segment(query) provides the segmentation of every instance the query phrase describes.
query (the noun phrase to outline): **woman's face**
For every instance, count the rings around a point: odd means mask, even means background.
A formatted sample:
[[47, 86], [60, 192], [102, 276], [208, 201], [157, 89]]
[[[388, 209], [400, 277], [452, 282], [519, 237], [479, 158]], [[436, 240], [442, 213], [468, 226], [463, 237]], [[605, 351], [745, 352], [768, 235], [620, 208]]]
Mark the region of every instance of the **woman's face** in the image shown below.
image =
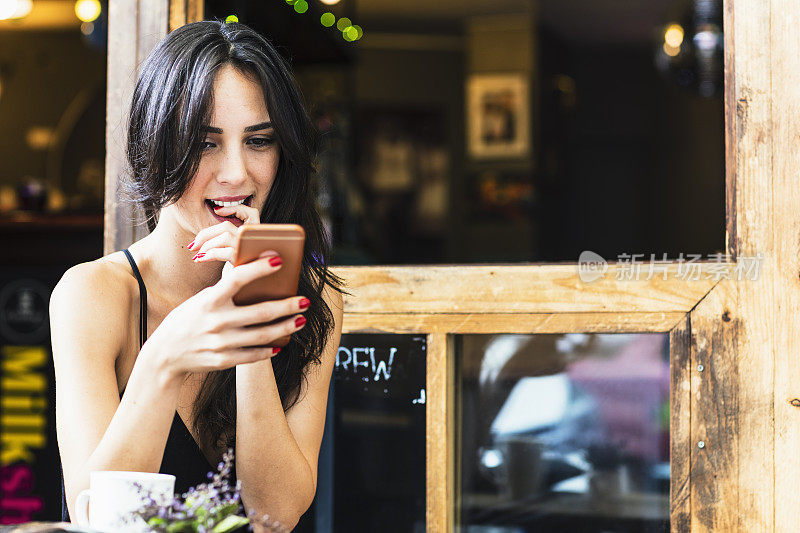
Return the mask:
[[[189, 186], [179, 200], [167, 208], [175, 209], [179, 223], [195, 235], [201, 229], [220, 223], [224, 219], [213, 213], [211, 200], [234, 201], [244, 198], [246, 204], [261, 211], [276, 176], [280, 154], [265, 103], [264, 95], [260, 85], [254, 78], [241, 72], [230, 65], [224, 65], [219, 71], [213, 84], [213, 111], [198, 169]], [[236, 217], [230, 217], [238, 227], [241, 223]]]

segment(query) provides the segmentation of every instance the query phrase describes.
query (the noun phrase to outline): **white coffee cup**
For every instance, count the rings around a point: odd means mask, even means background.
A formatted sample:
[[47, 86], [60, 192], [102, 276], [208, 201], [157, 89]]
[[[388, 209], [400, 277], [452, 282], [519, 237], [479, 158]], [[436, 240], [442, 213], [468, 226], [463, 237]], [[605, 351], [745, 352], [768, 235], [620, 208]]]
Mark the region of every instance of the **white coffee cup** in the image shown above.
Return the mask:
[[[142, 496], [149, 496], [159, 502], [170, 502], [174, 494], [175, 476], [167, 474], [125, 471], [91, 471], [90, 476], [90, 488], [81, 491], [76, 500], [76, 515], [78, 526], [106, 532], [126, 532], [137, 533], [149, 530], [144, 520], [138, 517], [131, 517], [131, 512], [140, 508], [142, 504]], [[137, 484], [142, 486], [138, 491]]]

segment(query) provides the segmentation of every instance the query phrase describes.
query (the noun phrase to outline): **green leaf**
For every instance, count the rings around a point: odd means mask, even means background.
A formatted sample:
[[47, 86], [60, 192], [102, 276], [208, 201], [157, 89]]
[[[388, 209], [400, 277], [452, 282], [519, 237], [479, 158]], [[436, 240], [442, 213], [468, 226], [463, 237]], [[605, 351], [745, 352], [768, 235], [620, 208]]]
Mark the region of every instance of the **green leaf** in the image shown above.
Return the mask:
[[166, 533], [192, 533], [196, 532], [196, 525], [193, 520], [181, 520], [169, 524], [166, 528]]
[[212, 533], [225, 533], [233, 530], [249, 523], [248, 519], [244, 517], [236, 515], [229, 515], [220, 522], [212, 529]]
[[165, 526], [168, 522], [163, 518], [162, 518], [155, 516], [157, 517], [151, 517], [147, 522], [148, 526], [152, 528], [161, 527]]

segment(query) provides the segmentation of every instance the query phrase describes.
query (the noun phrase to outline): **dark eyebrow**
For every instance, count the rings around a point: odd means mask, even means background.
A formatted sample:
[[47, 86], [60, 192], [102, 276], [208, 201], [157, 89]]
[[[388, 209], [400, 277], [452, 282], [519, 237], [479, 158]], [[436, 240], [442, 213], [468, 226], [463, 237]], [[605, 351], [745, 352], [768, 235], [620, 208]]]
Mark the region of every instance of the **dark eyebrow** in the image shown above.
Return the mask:
[[[243, 132], [251, 132], [258, 131], [266, 129], [273, 127], [271, 121], [261, 123], [245, 127]], [[203, 131], [213, 133], [222, 134], [223, 130], [220, 128], [210, 126], [203, 127]]]

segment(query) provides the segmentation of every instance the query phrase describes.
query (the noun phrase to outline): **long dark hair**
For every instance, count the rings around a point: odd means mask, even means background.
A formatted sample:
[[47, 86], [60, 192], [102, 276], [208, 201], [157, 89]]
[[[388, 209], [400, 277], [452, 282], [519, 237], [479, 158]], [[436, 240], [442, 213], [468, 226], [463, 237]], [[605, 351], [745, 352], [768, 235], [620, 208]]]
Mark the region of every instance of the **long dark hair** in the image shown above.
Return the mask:
[[[329, 271], [326, 262], [330, 255], [330, 244], [315, 206], [312, 182], [319, 143], [318, 134], [303, 105], [302, 98], [286, 61], [265, 38], [243, 24], [208, 20], [188, 24], [171, 31], [153, 50], [142, 65], [132, 98], [127, 140], [127, 159], [131, 176], [122, 183], [130, 198], [144, 209], [149, 230], [155, 229], [159, 209], [180, 198], [189, 185], [199, 166], [205, 134], [202, 128], [210, 124], [214, 77], [223, 65], [231, 65], [260, 82], [281, 153], [276, 177], [260, 216], [263, 223], [294, 223], [303, 226], [307, 237], [298, 291], [312, 301], [305, 315], [307, 323], [272, 361], [277, 384], [284, 412], [296, 403], [305, 370], [312, 363], [319, 363], [321, 353], [333, 328], [333, 315], [321, 295], [326, 285], [341, 293], [342, 280]], [[234, 445], [236, 417], [235, 368], [209, 373], [195, 402], [193, 424], [198, 433], [213, 447]]]

